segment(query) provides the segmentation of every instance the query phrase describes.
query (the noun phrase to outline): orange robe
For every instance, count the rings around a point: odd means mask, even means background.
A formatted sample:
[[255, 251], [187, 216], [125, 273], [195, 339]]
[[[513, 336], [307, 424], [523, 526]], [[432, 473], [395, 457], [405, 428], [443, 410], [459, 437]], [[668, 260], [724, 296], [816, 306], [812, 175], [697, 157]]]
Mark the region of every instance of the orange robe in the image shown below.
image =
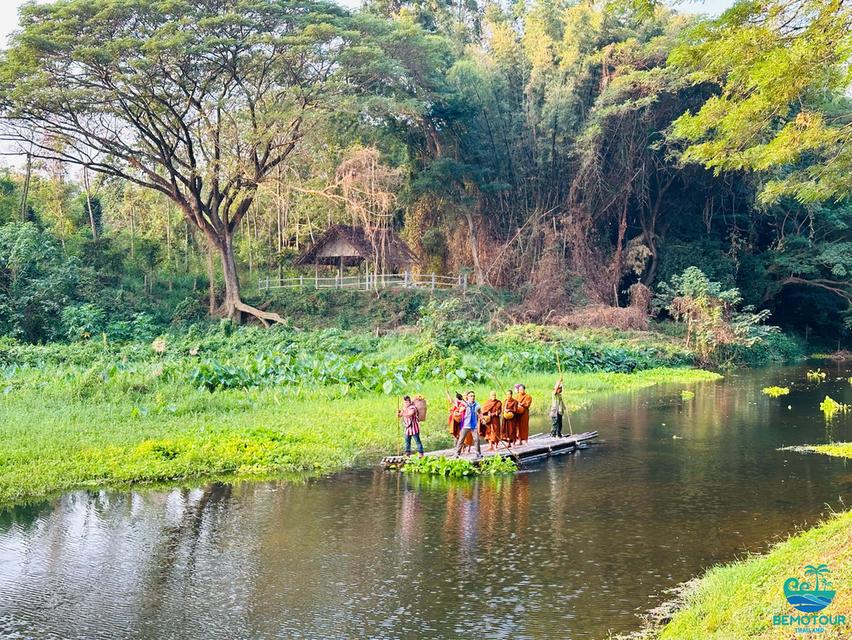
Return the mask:
[[527, 392], [518, 393], [518, 409], [517, 430], [516, 439], [521, 442], [526, 442], [529, 438], [529, 409], [532, 403], [532, 398]]
[[511, 444], [515, 439], [517, 431], [517, 424], [518, 418], [516, 412], [519, 404], [515, 398], [508, 399], [508, 397], [504, 403], [503, 410], [505, 412], [511, 412], [517, 416], [510, 419], [502, 418], [501, 439], [506, 441]]
[[498, 400], [489, 400], [484, 403], [482, 409], [483, 419], [484, 421], [486, 413], [490, 416], [487, 422], [482, 422], [480, 426], [480, 435], [485, 437], [493, 446], [500, 438], [500, 418], [502, 410], [502, 403]]
[[[448, 424], [449, 426], [449, 431], [452, 435], [454, 440], [456, 443], [461, 429], [460, 422], [454, 422], [454, 409], [456, 405], [460, 405], [463, 409], [467, 407], [463, 401], [454, 400], [451, 404], [449, 412]], [[473, 438], [471, 433], [468, 433], [465, 439], [464, 444], [467, 446], [472, 446], [473, 442]]]

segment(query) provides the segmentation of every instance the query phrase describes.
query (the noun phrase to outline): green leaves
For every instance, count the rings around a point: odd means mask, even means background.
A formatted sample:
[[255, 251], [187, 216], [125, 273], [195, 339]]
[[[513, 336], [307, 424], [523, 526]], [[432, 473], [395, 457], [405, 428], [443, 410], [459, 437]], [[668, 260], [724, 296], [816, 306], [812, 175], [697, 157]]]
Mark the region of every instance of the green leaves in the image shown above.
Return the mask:
[[477, 466], [467, 459], [459, 458], [447, 458], [443, 456], [426, 456], [408, 459], [402, 469], [403, 473], [437, 475], [453, 478], [469, 477], [479, 475], [491, 475], [510, 474], [516, 472], [519, 467], [510, 459], [499, 456], [491, 456], [484, 459]]
[[[845, 92], [851, 83], [847, 64], [852, 50], [852, 10], [847, 3], [836, 0], [772, 0], [768, 2], [740, 2], [716, 20], [697, 23], [669, 57], [669, 65], [685, 72], [694, 85], [711, 83], [719, 87], [719, 94], [709, 97], [695, 113], [684, 113], [673, 123], [672, 137], [687, 144], [682, 160], [701, 164], [717, 173], [740, 170], [759, 171], [785, 170], [771, 175], [760, 197], [764, 203], [774, 203], [787, 194], [804, 203], [844, 199], [852, 194], [852, 127], [847, 123], [852, 106]], [[846, 118], [825, 118], [837, 99], [843, 100]]]

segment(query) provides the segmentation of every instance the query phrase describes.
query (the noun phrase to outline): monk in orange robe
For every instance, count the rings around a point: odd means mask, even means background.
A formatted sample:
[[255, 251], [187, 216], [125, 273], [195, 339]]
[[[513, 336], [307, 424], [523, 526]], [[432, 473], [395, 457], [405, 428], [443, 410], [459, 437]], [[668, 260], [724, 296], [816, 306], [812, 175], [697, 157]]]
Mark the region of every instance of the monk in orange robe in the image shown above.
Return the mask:
[[484, 430], [484, 433], [480, 433], [490, 442], [489, 450], [495, 450], [500, 437], [500, 419], [502, 411], [502, 404], [497, 398], [497, 393], [492, 391], [489, 396], [489, 399], [482, 405], [481, 431]]
[[506, 397], [503, 403], [503, 416], [501, 431], [501, 439], [507, 442], [511, 445], [515, 439], [517, 431], [517, 414], [515, 413], [518, 407], [518, 402], [514, 397], [511, 388], [507, 393]]
[[524, 385], [520, 383], [517, 387], [518, 392], [517, 397], [518, 405], [518, 409], [516, 413], [518, 415], [516, 439], [521, 444], [525, 443], [529, 438], [529, 409], [532, 403], [532, 397], [527, 393]]

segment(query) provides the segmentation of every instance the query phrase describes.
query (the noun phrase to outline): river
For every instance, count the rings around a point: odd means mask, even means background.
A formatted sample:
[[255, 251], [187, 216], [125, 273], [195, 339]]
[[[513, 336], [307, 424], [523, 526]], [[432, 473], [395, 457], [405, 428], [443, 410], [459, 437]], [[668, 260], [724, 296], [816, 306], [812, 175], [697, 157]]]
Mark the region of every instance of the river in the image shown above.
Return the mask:
[[[663, 601], [666, 590], [716, 564], [759, 551], [852, 498], [852, 466], [840, 459], [776, 450], [781, 446], [852, 439], [852, 415], [840, 416], [828, 425], [817, 406], [824, 395], [852, 404], [849, 368], [822, 365], [829, 377], [822, 384], [805, 381], [805, 366], [733, 372], [724, 381], [685, 386], [673, 385], [608, 397], [571, 416], [574, 430], [600, 430], [601, 440], [586, 451], [525, 469], [510, 477], [453, 480], [386, 473], [371, 468], [301, 481], [214, 483], [194, 489], [74, 492], [41, 504], [7, 510], [0, 515], [0, 636], [7, 638], [142, 638], [149, 639], [486, 637], [491, 638], [598, 638], [639, 627], [638, 614]], [[760, 389], [773, 384], [792, 387], [790, 395], [771, 400]], [[694, 399], [680, 396], [684, 387], [695, 391]], [[545, 429], [541, 418], [532, 431]]]

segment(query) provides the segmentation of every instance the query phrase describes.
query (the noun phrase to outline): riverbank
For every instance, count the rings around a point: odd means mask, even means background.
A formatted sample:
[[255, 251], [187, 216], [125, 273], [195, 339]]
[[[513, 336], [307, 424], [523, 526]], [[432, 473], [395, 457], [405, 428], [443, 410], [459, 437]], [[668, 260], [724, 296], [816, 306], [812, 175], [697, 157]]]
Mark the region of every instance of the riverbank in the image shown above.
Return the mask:
[[[169, 372], [169, 365], [148, 365], [115, 372], [105, 378], [101, 369], [54, 365], [44, 368], [24, 368], [7, 377], [0, 417], [0, 504], [17, 503], [69, 489], [131, 483], [175, 481], [225, 474], [248, 476], [295, 472], [330, 472], [354, 465], [361, 458], [397, 450], [400, 440], [396, 411], [396, 395], [355, 390], [337, 384], [320, 386], [283, 384], [242, 388], [218, 388], [212, 393], [203, 385], [194, 384], [193, 370], [184, 377]], [[717, 379], [719, 375], [700, 370], [657, 368], [631, 373], [566, 373], [564, 394], [571, 409], [584, 406], [602, 394], [633, 390], [661, 383], [685, 384]], [[444, 384], [437, 380], [409, 383], [408, 390], [422, 393], [430, 400], [432, 410], [422, 429], [428, 446], [446, 445], [450, 441], [445, 429]], [[535, 398], [532, 416], [544, 413], [555, 373], [515, 372], [506, 381], [524, 380]], [[473, 387], [483, 395], [496, 385], [491, 381], [456, 380], [453, 388]]]
[[[751, 639], [783, 639], [807, 635], [794, 633], [796, 626], [823, 627], [818, 637], [830, 640], [848, 639], [852, 630], [852, 563], [852, 511], [836, 514], [814, 527], [796, 534], [775, 546], [767, 553], [710, 569], [704, 576], [685, 585], [676, 602], [664, 607], [667, 622], [651, 626], [629, 637], [638, 640], [681, 640], [687, 638], [700, 638], [708, 640]], [[821, 615], [846, 615], [846, 625], [791, 625], [775, 624], [777, 616], [804, 615], [786, 602], [783, 589], [784, 583], [790, 576], [805, 580], [804, 571], [806, 565], [826, 564], [831, 572], [825, 576], [835, 585], [836, 594], [830, 605], [822, 611]], [[810, 451], [848, 458], [852, 456], [852, 443], [840, 443], [836, 445], [819, 445], [795, 448], [799, 451]]]
[[359, 458], [395, 451], [400, 442], [396, 410], [401, 394], [421, 392], [432, 402], [433, 411], [422, 430], [429, 445], [444, 445], [444, 389], [503, 390], [523, 379], [537, 399], [532, 413], [543, 411], [558, 367], [568, 371], [566, 398], [576, 408], [603, 392], [634, 389], [666, 381], [683, 382], [712, 378], [715, 374], [684, 371], [695, 359], [677, 338], [645, 332], [573, 332], [528, 324], [489, 334], [481, 326], [449, 319], [446, 313], [434, 312], [418, 331], [402, 331], [382, 336], [338, 330], [302, 331], [282, 326], [268, 330], [234, 326], [226, 322], [216, 327], [195, 327], [147, 341], [114, 342], [105, 337], [64, 344], [30, 345], [0, 339], [0, 503], [17, 502], [72, 488], [128, 483], [173, 481], [226, 474], [246, 476], [298, 472], [329, 472], [354, 465]]

